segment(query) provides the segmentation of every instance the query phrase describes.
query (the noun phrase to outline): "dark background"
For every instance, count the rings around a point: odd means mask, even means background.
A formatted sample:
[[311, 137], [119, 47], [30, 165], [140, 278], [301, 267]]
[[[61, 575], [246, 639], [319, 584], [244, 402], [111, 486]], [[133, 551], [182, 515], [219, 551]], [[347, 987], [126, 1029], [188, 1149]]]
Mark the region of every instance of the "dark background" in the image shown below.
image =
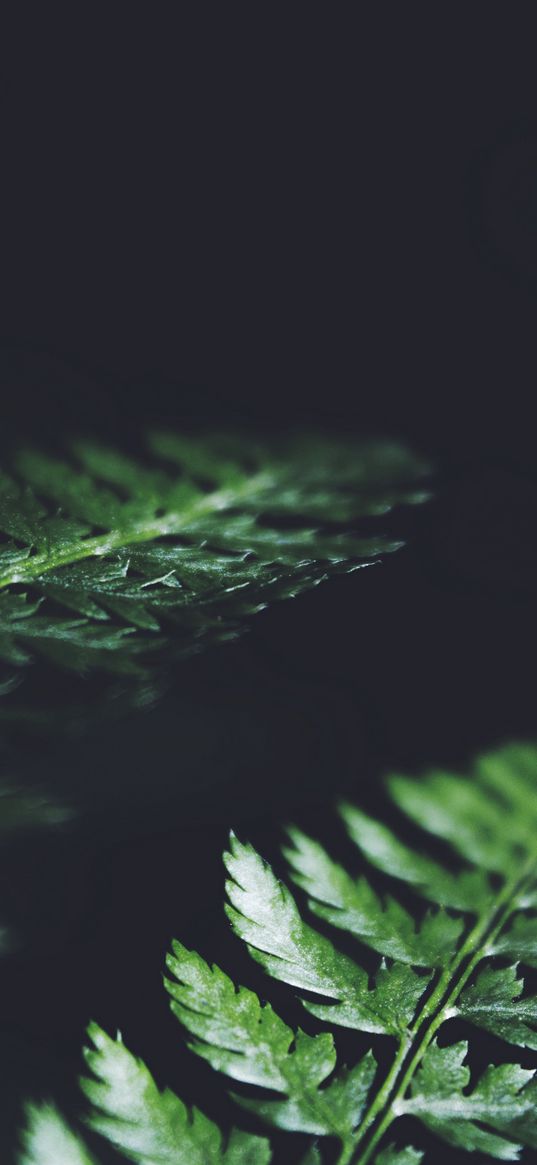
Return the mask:
[[[3, 914], [19, 933], [19, 946], [0, 966], [5, 1157], [10, 1161], [21, 1096], [56, 1096], [74, 1112], [82, 1027], [92, 1015], [148, 1060], [159, 1078], [215, 1115], [230, 1117], [219, 1082], [184, 1049], [159, 985], [164, 952], [173, 932], [263, 993], [264, 983], [222, 922], [220, 853], [231, 824], [277, 861], [280, 824], [294, 818], [349, 856], [327, 809], [342, 790], [374, 806], [381, 798], [379, 776], [391, 766], [418, 772], [430, 764], [465, 765], [474, 752], [509, 738], [534, 736], [537, 476], [532, 409], [537, 368], [537, 107], [529, 9], [476, 4], [442, 11], [384, 9], [354, 29], [345, 10], [255, 12], [243, 7], [182, 13], [177, 24], [167, 6], [94, 15], [25, 11], [24, 27], [5, 28], [0, 83], [1, 138], [0, 365], [2, 443], [84, 429], [127, 444], [148, 420], [284, 430], [295, 425], [399, 437], [430, 459], [436, 470], [435, 499], [428, 507], [392, 518], [408, 547], [383, 565], [337, 580], [292, 604], [263, 613], [245, 639], [177, 668], [171, 689], [157, 709], [110, 726], [97, 714], [82, 739], [20, 734], [3, 745], [5, 772], [53, 791], [78, 810], [76, 823], [60, 833], [12, 842], [2, 856]], [[43, 687], [61, 709], [67, 692], [62, 679], [38, 671], [27, 685], [31, 702]], [[294, 1021], [304, 1018], [276, 985], [271, 996]], [[500, 1052], [485, 1040], [474, 1053], [476, 1065]], [[97, 707], [94, 687], [80, 685], [81, 701]]]

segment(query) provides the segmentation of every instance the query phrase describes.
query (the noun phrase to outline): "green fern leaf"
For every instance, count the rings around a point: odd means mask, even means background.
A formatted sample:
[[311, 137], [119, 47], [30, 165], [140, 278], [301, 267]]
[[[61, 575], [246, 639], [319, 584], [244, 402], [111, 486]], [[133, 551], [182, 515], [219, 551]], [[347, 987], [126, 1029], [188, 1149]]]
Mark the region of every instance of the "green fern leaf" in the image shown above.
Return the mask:
[[69, 1127], [53, 1105], [28, 1105], [26, 1109], [26, 1124], [23, 1134], [23, 1148], [18, 1160], [18, 1165], [98, 1165], [95, 1158], [91, 1155], [82, 1141]]
[[294, 879], [310, 896], [310, 905], [313, 912], [321, 918], [353, 934], [378, 952], [408, 964], [427, 967], [443, 965], [446, 956], [456, 943], [463, 928], [463, 921], [454, 919], [442, 911], [428, 912], [418, 928], [413, 918], [396, 900], [390, 897], [383, 901], [364, 878], [353, 879], [339, 866], [334, 863], [322, 847], [295, 829], [290, 835], [294, 845], [285, 851], [291, 865]]
[[365, 1110], [368, 1097], [376, 1072], [376, 1063], [370, 1051], [351, 1070], [345, 1067], [313, 1100], [307, 1095], [291, 1095], [287, 1100], [251, 1100], [233, 1094], [236, 1101], [245, 1109], [252, 1111], [273, 1127], [289, 1131], [297, 1131], [338, 1136], [343, 1142], [350, 1141], [353, 1131]]
[[[298, 990], [310, 1025], [321, 1019], [323, 1030], [294, 1030], [272, 1007], [246, 986], [236, 986], [223, 970], [176, 942], [168, 959], [167, 987], [173, 1012], [190, 1035], [190, 1049], [231, 1080], [249, 1089], [232, 1094], [236, 1103], [274, 1129], [310, 1135], [315, 1139], [301, 1165], [320, 1165], [325, 1159], [324, 1138], [338, 1141], [336, 1165], [417, 1165], [424, 1158], [421, 1149], [385, 1143], [392, 1126], [400, 1117], [412, 1117], [457, 1150], [478, 1151], [492, 1160], [518, 1161], [522, 1151], [537, 1149], [537, 1079], [534, 1069], [507, 1062], [492, 1064], [476, 1077], [467, 1064], [468, 1042], [450, 1042], [450, 1021], [484, 1029], [505, 1043], [537, 1051], [537, 1002], [524, 994], [523, 979], [507, 958], [535, 964], [537, 909], [537, 748], [511, 746], [479, 759], [468, 777], [433, 772], [416, 781], [398, 775], [387, 782], [394, 803], [424, 831], [415, 849], [397, 834], [348, 805], [341, 816], [362, 855], [373, 865], [372, 883], [336, 864], [321, 845], [295, 829], [285, 850], [299, 893], [305, 893], [315, 917], [356, 939], [354, 954], [342, 953], [329, 936], [306, 921], [297, 900], [252, 847], [233, 836], [226, 854], [228, 913], [232, 928], [267, 974]], [[98, 1049], [87, 1058], [96, 1079], [83, 1085], [93, 1108], [89, 1123], [139, 1165], [177, 1165], [182, 1160], [174, 1140], [207, 1128], [209, 1156], [197, 1158], [189, 1147], [189, 1162], [264, 1161], [269, 1150], [264, 1140], [249, 1158], [250, 1142], [237, 1132], [226, 1143], [215, 1125], [188, 1111], [172, 1093], [160, 1093], [144, 1065], [95, 1027], [89, 1031]], [[380, 1041], [380, 1055], [358, 1044], [354, 1063], [342, 1065], [331, 1029], [340, 1025], [372, 1033]], [[410, 888], [416, 900], [416, 912], [374, 889], [374, 868]], [[362, 965], [365, 945], [383, 953], [374, 975]], [[427, 850], [440, 836], [447, 865]], [[423, 919], [422, 898], [432, 905]], [[236, 1145], [239, 1157], [226, 1157]]]
[[486, 966], [477, 976], [475, 982], [462, 993], [457, 1013], [476, 1026], [485, 1030], [512, 1044], [537, 1050], [537, 996], [520, 998], [524, 988], [524, 979], [517, 977], [517, 965], [504, 968]]
[[[515, 815], [508, 788], [502, 797], [485, 796], [482, 787], [471, 781], [463, 781], [449, 774], [432, 772], [426, 779], [418, 782], [397, 775], [391, 779], [390, 788], [395, 803], [410, 817], [427, 831], [448, 842], [462, 857], [483, 870], [504, 875], [511, 875], [518, 867], [525, 840], [531, 840], [528, 818], [524, 819], [519, 810]], [[506, 795], [509, 799], [509, 808], [516, 822], [516, 835], [505, 830]]]
[[190, 1112], [174, 1093], [168, 1090], [160, 1091], [144, 1063], [132, 1055], [119, 1038], [114, 1041], [94, 1023], [87, 1029], [93, 1046], [85, 1049], [85, 1059], [93, 1077], [81, 1080], [82, 1089], [93, 1107], [88, 1124], [120, 1150], [127, 1159], [141, 1165], [268, 1165], [271, 1159], [270, 1148], [267, 1139], [232, 1130], [226, 1145], [219, 1128], [196, 1108]]
[[231, 876], [226, 885], [229, 901], [226, 912], [237, 934], [247, 943], [252, 954], [270, 974], [290, 984], [341, 1002], [347, 1010], [356, 998], [367, 993], [367, 975], [358, 965], [335, 949], [332, 943], [303, 921], [298, 906], [288, 889], [276, 879], [272, 871], [250, 845], [242, 845], [233, 833], [230, 838], [230, 851], [224, 855], [225, 866]]
[[268, 1004], [262, 1005], [254, 993], [245, 988], [236, 989], [232, 981], [216, 966], [210, 968], [200, 956], [175, 942], [166, 964], [174, 979], [165, 982], [172, 999], [172, 1010], [194, 1038], [189, 1047], [235, 1081], [270, 1089], [286, 1095], [285, 1102], [264, 1102], [265, 1113], [277, 1126], [317, 1134], [344, 1135], [346, 1131], [340, 1122], [348, 1123], [349, 1116], [340, 1091], [346, 1087], [356, 1098], [366, 1090], [372, 1067], [369, 1059], [352, 1081], [338, 1082], [332, 1097], [330, 1087], [321, 1092], [320, 1086], [333, 1072], [336, 1062], [333, 1035], [325, 1033], [312, 1037], [300, 1030], [294, 1033]]
[[420, 895], [437, 904], [473, 913], [491, 898], [491, 886], [483, 870], [468, 870], [453, 874], [430, 857], [414, 851], [404, 844], [385, 826], [351, 805], [342, 805], [341, 812], [351, 838], [374, 867], [413, 886]]
[[537, 968], [537, 917], [518, 914], [514, 919], [511, 927], [494, 942], [491, 952], [502, 957], [513, 958], [529, 967]]
[[151, 654], [171, 639], [177, 655], [199, 650], [205, 643], [235, 637], [250, 617], [274, 600], [292, 597], [333, 573], [353, 571], [401, 545], [382, 534], [367, 538], [348, 527], [358, 518], [380, 518], [396, 504], [422, 501], [425, 493], [417, 487], [424, 466], [402, 448], [389, 445], [364, 445], [308, 439], [261, 445], [246, 440], [196, 439], [160, 433], [149, 441], [150, 467], [114, 451], [78, 441], [68, 451], [68, 461], [27, 450], [16, 457], [8, 473], [0, 475], [0, 639], [0, 659], [17, 668], [38, 655], [80, 672], [94, 666], [121, 673], [142, 672]]
[[[225, 884], [231, 905], [226, 905], [226, 912], [236, 933], [247, 943], [251, 954], [271, 975], [285, 982], [337, 1001], [338, 1006], [330, 1008], [330, 1016], [337, 1024], [375, 1033], [394, 1034], [412, 1018], [418, 1000], [426, 989], [428, 978], [414, 973], [411, 969], [397, 965], [380, 968], [374, 990], [370, 989], [368, 975], [359, 965], [336, 950], [331, 942], [303, 921], [297, 905], [289, 891], [276, 877], [251, 846], [242, 844], [231, 834], [231, 849], [224, 856], [225, 865], [232, 878]], [[326, 1006], [306, 1003], [307, 1009], [320, 1018], [326, 1013]], [[323, 872], [328, 871], [324, 853], [319, 846], [315, 853], [321, 854]], [[376, 898], [372, 910], [377, 909]]]
[[470, 1070], [465, 1064], [468, 1048], [466, 1041], [441, 1049], [434, 1040], [427, 1051], [412, 1086], [410, 1099], [397, 1101], [396, 1113], [418, 1115], [423, 1122], [450, 1144], [469, 1150], [477, 1150], [499, 1160], [517, 1160], [522, 1146], [506, 1138], [512, 1129], [525, 1124], [524, 1144], [537, 1145], [537, 1123], [534, 1118], [535, 1106], [535, 1090], [528, 1086], [534, 1075], [534, 1070], [525, 1070], [515, 1064], [504, 1064], [497, 1067], [490, 1066], [469, 1093], [463, 1092], [470, 1082]]
[[[312, 913], [385, 956], [372, 979], [360, 963], [360, 945], [354, 958], [340, 952], [330, 939], [305, 921], [296, 899], [252, 847], [233, 837], [224, 858], [228, 873], [226, 910], [234, 930], [268, 974], [307, 993], [302, 1004], [324, 1024], [345, 1026], [397, 1037], [396, 1054], [384, 1080], [367, 1054], [350, 1071], [338, 1069], [334, 1050], [318, 1072], [306, 1070], [278, 1081], [236, 1069], [247, 1061], [257, 1038], [264, 1052], [276, 1043], [268, 1027], [263, 1033], [263, 1010], [256, 996], [251, 1030], [240, 1026], [244, 988], [236, 991], [220, 970], [193, 972], [198, 957], [182, 951], [169, 965], [179, 983], [168, 984], [177, 1017], [198, 1039], [190, 1046], [224, 1074], [284, 1093], [284, 1099], [235, 1099], [276, 1127], [339, 1137], [341, 1162], [419, 1162], [420, 1150], [378, 1146], [383, 1136], [398, 1116], [413, 1115], [455, 1147], [487, 1153], [491, 1159], [517, 1160], [523, 1146], [537, 1146], [534, 1072], [510, 1063], [491, 1067], [470, 1088], [466, 1042], [441, 1048], [436, 1041], [437, 1030], [456, 1015], [512, 1044], [536, 1048], [536, 1000], [522, 996], [523, 985], [515, 971], [490, 962], [499, 953], [533, 964], [537, 947], [537, 855], [535, 797], [537, 785], [537, 750], [511, 747], [479, 760], [470, 779], [437, 771], [418, 781], [396, 776], [387, 783], [395, 804], [428, 833], [452, 845], [461, 868], [449, 868], [427, 854], [427, 842], [414, 850], [390, 830], [353, 807], [343, 806], [342, 817], [352, 838], [370, 863], [436, 905], [419, 920], [395, 898], [381, 896], [363, 875], [355, 877], [332, 860], [322, 845], [293, 828], [285, 851], [295, 883], [306, 893]], [[285, 1054], [298, 1057], [304, 1034], [286, 1028]], [[225, 993], [211, 995], [207, 975], [226, 982]], [[327, 1100], [331, 1122], [320, 1115]]]

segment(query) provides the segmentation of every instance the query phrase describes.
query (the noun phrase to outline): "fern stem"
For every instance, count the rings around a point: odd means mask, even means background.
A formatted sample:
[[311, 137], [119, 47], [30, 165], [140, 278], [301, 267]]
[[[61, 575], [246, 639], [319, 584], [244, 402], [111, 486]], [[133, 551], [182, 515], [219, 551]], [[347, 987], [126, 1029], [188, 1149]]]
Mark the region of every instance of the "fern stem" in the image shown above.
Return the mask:
[[353, 1150], [355, 1150], [358, 1144], [362, 1141], [365, 1134], [379, 1114], [384, 1104], [389, 1098], [392, 1088], [396, 1083], [398, 1075], [410, 1048], [410, 1040], [406, 1034], [401, 1040], [389, 1072], [374, 1099], [369, 1109], [366, 1113], [357, 1133], [354, 1138]]
[[[486, 949], [501, 931], [512, 914], [515, 907], [515, 897], [524, 884], [533, 865], [533, 859], [525, 873], [507, 884], [491, 912], [477, 921], [451, 964], [441, 975], [435, 989], [418, 1014], [409, 1032], [410, 1040], [406, 1045], [410, 1053], [412, 1042], [427, 1021], [431, 1020], [418, 1043], [398, 1083], [396, 1079], [401, 1062], [398, 1055], [360, 1127], [355, 1143], [356, 1150], [386, 1102], [387, 1107], [368, 1144], [360, 1156], [353, 1157], [357, 1165], [367, 1165], [378, 1143], [393, 1121], [403, 1111], [402, 1106], [398, 1109], [418, 1067], [439, 1028], [450, 1017], [450, 1013], [460, 994], [476, 967], [486, 954]], [[468, 961], [461, 974], [450, 988], [453, 978], [467, 959]], [[396, 1060], [399, 1068], [394, 1071]], [[382, 1103], [377, 1102], [382, 1094]], [[395, 1089], [390, 1096], [392, 1085]]]
[[350, 1139], [343, 1142], [340, 1154], [339, 1155], [336, 1160], [335, 1165], [350, 1165], [354, 1151], [354, 1139]]
[[[402, 1039], [391, 1067], [385, 1079], [360, 1125], [355, 1138], [355, 1150], [361, 1144], [366, 1134], [381, 1111], [385, 1103], [389, 1101], [392, 1090], [397, 1084], [397, 1079], [406, 1057], [411, 1050], [414, 1037], [441, 1001], [449, 984], [453, 968], [449, 967], [441, 975], [434, 990], [418, 1014], [407, 1035]], [[370, 1158], [367, 1154], [357, 1159], [359, 1165], [363, 1165]], [[383, 1131], [388, 1126], [383, 1124]], [[375, 1136], [375, 1143], [379, 1139]]]
[[[480, 947], [475, 952], [461, 976], [457, 981], [441, 1008], [432, 1019], [406, 1069], [394, 1094], [391, 1098], [388, 1110], [374, 1132], [371, 1140], [366, 1150], [358, 1160], [357, 1165], [367, 1165], [376, 1146], [395, 1118], [400, 1115], [397, 1109], [397, 1103], [402, 1100], [423, 1057], [438, 1030], [449, 1017], [449, 1012], [475, 968], [484, 956], [484, 950]], [[497, 934], [507, 920], [503, 917], [492, 935], [488, 935], [489, 940]], [[467, 945], [466, 943], [461, 950], [461, 955]], [[421, 1024], [428, 1016], [422, 1017]], [[451, 970], [456, 971], [455, 964]], [[509, 909], [507, 916], [511, 913]]]

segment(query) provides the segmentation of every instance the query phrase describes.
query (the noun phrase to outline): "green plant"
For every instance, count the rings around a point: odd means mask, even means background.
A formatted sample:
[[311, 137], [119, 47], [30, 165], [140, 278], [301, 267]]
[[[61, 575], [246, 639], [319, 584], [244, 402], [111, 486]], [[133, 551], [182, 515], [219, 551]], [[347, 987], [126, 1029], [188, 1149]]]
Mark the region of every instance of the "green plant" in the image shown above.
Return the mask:
[[[235, 1095], [235, 1100], [270, 1126], [310, 1134], [315, 1138], [305, 1162], [321, 1162], [323, 1137], [337, 1140], [339, 1165], [417, 1165], [424, 1154], [418, 1149], [385, 1144], [385, 1136], [400, 1115], [411, 1116], [456, 1149], [476, 1150], [498, 1160], [517, 1160], [522, 1146], [537, 1147], [536, 1084], [533, 1071], [513, 1062], [490, 1065], [474, 1079], [466, 1062], [467, 1041], [450, 1042], [449, 1024], [455, 1017], [512, 1045], [537, 1051], [537, 998], [525, 995], [518, 962], [537, 969], [537, 749], [515, 744], [479, 759], [468, 779], [436, 771], [417, 781], [396, 775], [388, 781], [392, 801], [425, 835], [412, 847], [391, 830], [351, 805], [341, 806], [341, 816], [352, 841], [380, 876], [401, 880], [414, 904], [413, 910], [336, 863], [319, 843], [293, 828], [285, 851], [293, 880], [306, 895], [310, 911], [325, 924], [341, 929], [382, 957], [374, 976], [306, 921], [293, 896], [251, 846], [232, 838], [224, 860], [229, 874], [226, 909], [233, 929], [266, 973], [307, 994], [302, 1000], [312, 1032], [291, 1029], [268, 1003], [177, 942], [167, 961], [173, 1012], [191, 1035], [190, 1048], [230, 1079], [275, 1095]], [[90, 1076], [81, 1083], [91, 1106], [89, 1124], [138, 1165], [200, 1165], [270, 1161], [268, 1141], [234, 1131], [226, 1144], [215, 1125], [196, 1112], [191, 1117], [173, 1093], [160, 1093], [145, 1066], [93, 1024], [89, 1027], [92, 1049], [86, 1053]], [[371, 1049], [349, 1068], [338, 1066], [334, 1030], [341, 1026], [393, 1042], [391, 1065], [382, 1073]], [[52, 1109], [31, 1109], [21, 1165], [48, 1165], [47, 1138], [73, 1137]], [[55, 1153], [53, 1165], [85, 1165], [90, 1159], [77, 1137], [76, 1149]], [[443, 860], [427, 855], [428, 834], [436, 838]]]
[[199, 650], [205, 643], [237, 636], [248, 618], [276, 599], [291, 597], [334, 573], [354, 570], [402, 544], [383, 534], [360, 534], [352, 525], [357, 519], [381, 519], [396, 503], [421, 501], [425, 495], [419, 484], [425, 466], [402, 447], [388, 444], [356, 444], [313, 437], [262, 444], [238, 438], [198, 438], [162, 433], [153, 435], [137, 459], [84, 441], [72, 443], [62, 458], [27, 449], [14, 458], [8, 473], [0, 474], [0, 634], [0, 660], [15, 669], [37, 655], [82, 672], [95, 667], [122, 674], [140, 674], [170, 640], [176, 655]]

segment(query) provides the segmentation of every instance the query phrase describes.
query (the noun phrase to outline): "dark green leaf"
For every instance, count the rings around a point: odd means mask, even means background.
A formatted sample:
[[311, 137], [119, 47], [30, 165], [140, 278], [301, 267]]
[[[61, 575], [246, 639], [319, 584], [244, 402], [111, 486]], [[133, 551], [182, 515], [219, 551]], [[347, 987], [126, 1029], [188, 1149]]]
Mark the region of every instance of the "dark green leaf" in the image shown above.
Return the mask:
[[65, 460], [30, 449], [18, 455], [9, 473], [0, 476], [0, 584], [0, 659], [17, 668], [38, 654], [80, 672], [94, 666], [121, 673], [139, 673], [164, 643], [172, 643], [177, 656], [238, 634], [252, 615], [274, 600], [292, 597], [335, 573], [353, 571], [401, 545], [381, 532], [366, 538], [351, 528], [356, 519], [380, 517], [397, 504], [421, 502], [425, 495], [416, 485], [425, 467], [401, 447], [383, 444], [360, 445], [312, 438], [260, 444], [249, 439], [196, 438], [167, 433], [150, 438], [150, 465], [88, 442], [73, 443]]

